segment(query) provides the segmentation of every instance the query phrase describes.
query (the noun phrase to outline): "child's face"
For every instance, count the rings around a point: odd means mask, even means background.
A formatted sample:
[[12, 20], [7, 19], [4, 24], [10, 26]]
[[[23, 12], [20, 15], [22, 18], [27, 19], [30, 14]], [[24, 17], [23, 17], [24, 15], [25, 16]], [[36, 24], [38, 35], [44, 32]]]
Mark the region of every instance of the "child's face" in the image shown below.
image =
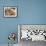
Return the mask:
[[10, 16], [15, 15], [15, 9], [11, 8], [7, 8], [6, 10], [5, 8], [5, 15], [9, 15]]

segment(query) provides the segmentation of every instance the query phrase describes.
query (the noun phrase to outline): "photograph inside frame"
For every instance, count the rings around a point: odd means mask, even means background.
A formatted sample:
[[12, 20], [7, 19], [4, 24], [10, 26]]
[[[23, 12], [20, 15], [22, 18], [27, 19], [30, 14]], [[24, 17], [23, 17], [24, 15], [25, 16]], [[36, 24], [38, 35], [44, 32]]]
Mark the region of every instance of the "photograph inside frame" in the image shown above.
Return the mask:
[[12, 6], [10, 7], [11, 6], [7, 7], [4, 7], [4, 16], [7, 17], [16, 17], [17, 15], [17, 8]]

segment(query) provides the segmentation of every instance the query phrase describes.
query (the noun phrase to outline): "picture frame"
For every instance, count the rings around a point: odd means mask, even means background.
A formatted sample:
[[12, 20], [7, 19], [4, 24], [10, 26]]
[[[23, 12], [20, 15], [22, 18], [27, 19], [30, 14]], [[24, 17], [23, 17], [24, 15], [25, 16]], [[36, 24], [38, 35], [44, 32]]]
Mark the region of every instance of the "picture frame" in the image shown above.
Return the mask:
[[9, 7], [4, 7], [4, 17], [16, 17], [17, 15], [17, 7], [13, 6], [7, 6]]

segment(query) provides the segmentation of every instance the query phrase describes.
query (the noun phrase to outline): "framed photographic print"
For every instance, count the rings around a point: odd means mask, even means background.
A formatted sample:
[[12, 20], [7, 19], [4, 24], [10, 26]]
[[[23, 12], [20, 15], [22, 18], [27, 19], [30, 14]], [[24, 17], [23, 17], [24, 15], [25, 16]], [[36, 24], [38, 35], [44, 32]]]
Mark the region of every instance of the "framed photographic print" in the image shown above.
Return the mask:
[[17, 15], [17, 7], [10, 6], [8, 7], [4, 7], [4, 17], [16, 17]]

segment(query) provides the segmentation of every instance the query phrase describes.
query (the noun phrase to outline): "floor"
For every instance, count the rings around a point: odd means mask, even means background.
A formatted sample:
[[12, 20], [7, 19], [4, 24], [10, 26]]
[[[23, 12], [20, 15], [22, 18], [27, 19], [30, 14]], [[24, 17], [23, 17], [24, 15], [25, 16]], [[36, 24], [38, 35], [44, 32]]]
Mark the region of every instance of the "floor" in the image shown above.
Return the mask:
[[[26, 40], [21, 40], [19, 44], [20, 45], [16, 44], [12, 45], [15, 46], [46, 46], [46, 42], [40, 41], [36, 41], [32, 42], [31, 40], [25, 41]], [[8, 44], [0, 44], [0, 46], [8, 46]], [[11, 45], [10, 44], [10, 46], [11, 46]]]
[[[8, 46], [8, 44], [0, 44], [0, 46]], [[9, 45], [12, 46], [18, 46], [18, 44], [13, 44], [15, 45]]]
[[26, 40], [21, 40], [20, 42], [20, 46], [46, 46], [46, 42], [44, 41], [36, 41], [32, 42], [31, 40], [25, 41]]

